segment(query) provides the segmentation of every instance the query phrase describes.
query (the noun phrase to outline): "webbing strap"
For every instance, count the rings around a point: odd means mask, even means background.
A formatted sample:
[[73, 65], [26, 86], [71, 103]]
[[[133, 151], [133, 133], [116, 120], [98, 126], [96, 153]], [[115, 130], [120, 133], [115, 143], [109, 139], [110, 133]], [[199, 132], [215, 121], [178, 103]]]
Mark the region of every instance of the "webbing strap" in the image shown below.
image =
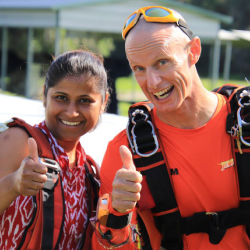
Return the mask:
[[54, 189], [45, 189], [47, 190], [43, 190], [43, 217], [46, 218], [43, 222], [43, 230], [42, 245], [41, 250], [52, 250], [53, 248], [53, 231], [55, 231], [50, 229], [54, 229]]
[[[149, 121], [152, 121], [150, 110], [152, 109], [152, 104], [148, 105], [148, 103], [143, 103], [142, 105], [134, 106], [129, 110], [129, 121], [127, 131], [128, 135], [126, 135], [132, 139], [134, 134], [136, 139], [136, 143], [138, 147], [138, 151], [146, 154], [146, 157], [141, 157], [133, 150], [133, 146], [132, 144], [133, 158], [137, 170], [144, 176], [143, 189], [149, 188], [151, 194], [155, 204], [155, 207], [150, 207], [154, 218], [157, 229], [163, 234], [162, 247], [169, 249], [177, 250], [182, 249], [181, 233], [180, 232], [179, 221], [181, 218], [173, 190], [166, 163], [167, 162], [162, 151], [162, 147], [161, 144], [155, 154], [149, 155], [148, 153], [154, 150], [156, 146], [155, 141], [153, 137], [152, 130], [144, 115], [139, 115], [142, 113], [147, 115]], [[140, 204], [141, 200], [146, 199], [148, 200], [148, 193], [144, 197], [144, 192], [141, 192], [140, 202], [138, 204], [140, 210]], [[139, 112], [135, 115], [135, 110], [141, 110], [144, 112]], [[143, 209], [147, 209], [146, 205]]]
[[38, 153], [40, 157], [42, 156], [45, 158], [54, 159], [54, 157], [49, 143], [48, 140], [42, 131], [38, 128], [32, 126], [24, 121], [24, 120], [14, 117], [12, 122], [7, 125], [10, 127], [20, 127], [26, 130], [26, 131], [30, 136], [34, 138], [37, 143], [38, 149]]
[[182, 218], [181, 223], [181, 232], [184, 234], [189, 235], [193, 233], [199, 233], [201, 232], [209, 234], [209, 241], [213, 244], [219, 244], [225, 234], [227, 229], [240, 225], [250, 225], [250, 210], [244, 210], [240, 208], [236, 208], [232, 209], [218, 212], [208, 213], [203, 212], [197, 213], [190, 217]]

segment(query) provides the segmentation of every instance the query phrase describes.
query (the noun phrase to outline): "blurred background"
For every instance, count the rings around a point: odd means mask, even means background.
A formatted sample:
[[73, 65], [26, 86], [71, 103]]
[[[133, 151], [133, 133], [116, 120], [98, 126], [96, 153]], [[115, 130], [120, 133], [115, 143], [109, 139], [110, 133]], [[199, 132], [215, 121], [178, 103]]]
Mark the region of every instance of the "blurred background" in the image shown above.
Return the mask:
[[242, 84], [248, 84], [244, 77], [250, 78], [250, 0], [212, 0], [208, 1], [196, 0], [99, 0], [0, 0], [0, 123], [16, 116], [33, 125], [44, 119], [44, 109], [42, 103], [42, 89], [47, 69], [54, 57], [68, 50], [83, 48], [102, 54], [105, 60], [105, 66], [108, 72], [110, 85], [112, 89], [111, 104], [107, 113], [103, 115], [103, 121], [97, 129], [81, 138], [81, 142], [85, 150], [100, 164], [102, 160], [107, 144], [118, 132], [125, 128], [127, 121], [127, 109], [132, 103], [146, 99], [140, 90], [129, 67], [124, 50], [124, 42], [121, 36], [121, 31], [127, 17], [138, 8], [146, 6], [159, 5], [174, 9], [183, 15], [194, 34], [200, 37], [202, 45], [202, 54], [197, 65], [198, 71], [206, 88], [210, 90], [227, 82]]
[[[135, 101], [145, 100], [144, 96], [140, 91], [130, 70], [125, 54], [121, 32], [125, 19], [138, 8], [150, 5], [160, 5], [175, 9], [183, 15], [193, 33], [201, 38], [202, 48], [202, 54], [197, 67], [204, 84], [210, 90], [226, 82], [246, 84], [245, 77], [250, 77], [250, 0], [212, 0], [208, 1], [196, 0], [153, 0], [149, 1], [139, 0], [28, 0], [0, 0], [0, 59], [1, 66], [0, 93], [23, 96], [30, 99], [42, 100], [42, 86], [44, 82], [46, 70], [55, 56], [68, 50], [84, 48], [101, 53], [104, 57], [109, 76], [109, 83], [112, 88], [111, 103], [108, 113], [126, 116], [128, 106]], [[0, 112], [4, 108], [0, 106]]]

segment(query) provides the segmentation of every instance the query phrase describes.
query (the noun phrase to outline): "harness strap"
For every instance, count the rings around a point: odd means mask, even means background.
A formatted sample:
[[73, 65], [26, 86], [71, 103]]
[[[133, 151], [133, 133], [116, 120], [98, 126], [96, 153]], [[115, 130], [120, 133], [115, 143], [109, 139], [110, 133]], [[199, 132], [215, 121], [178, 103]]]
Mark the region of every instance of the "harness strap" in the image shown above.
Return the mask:
[[89, 222], [89, 218], [93, 217], [95, 215], [94, 212], [95, 209], [92, 208], [96, 208], [99, 196], [100, 180], [99, 166], [96, 163], [88, 154], [87, 156], [87, 160], [85, 164], [84, 165], [86, 173], [85, 175], [86, 177], [86, 184], [88, 192], [88, 221], [87, 223], [85, 232], [83, 236], [83, 241], [81, 246], [82, 247], [78, 248], [84, 250], [91, 249], [91, 237], [93, 232], [93, 228]]
[[32, 126], [26, 123], [24, 120], [14, 117], [12, 122], [8, 123], [8, 127], [20, 127], [26, 130], [26, 131], [30, 136], [34, 138], [37, 143], [38, 149], [38, 154], [41, 158], [41, 156], [45, 158], [54, 159], [54, 157], [49, 143], [46, 137], [43, 132], [39, 129]]
[[[138, 204], [140, 210], [151, 209], [157, 229], [163, 234], [162, 247], [169, 249], [182, 249], [181, 232], [180, 233], [179, 221], [181, 218], [177, 203], [173, 191], [166, 159], [165, 155], [162, 151], [162, 145], [157, 140], [151, 115], [152, 103], [145, 102], [138, 105], [137, 104], [133, 105], [129, 111], [129, 121], [127, 129], [127, 136], [130, 141], [130, 145], [133, 154], [133, 158], [137, 171], [140, 171], [143, 177], [143, 186], [141, 194], [141, 198]], [[144, 191], [145, 189], [150, 191], [150, 193]], [[153, 200], [149, 204], [148, 200]]]

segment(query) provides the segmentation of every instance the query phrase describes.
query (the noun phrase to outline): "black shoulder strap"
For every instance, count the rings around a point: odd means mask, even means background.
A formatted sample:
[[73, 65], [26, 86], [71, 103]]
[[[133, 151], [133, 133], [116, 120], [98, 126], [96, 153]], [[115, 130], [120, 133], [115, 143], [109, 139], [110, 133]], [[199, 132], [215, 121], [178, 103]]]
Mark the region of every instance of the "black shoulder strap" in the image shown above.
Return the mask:
[[[180, 231], [179, 222], [181, 217], [175, 197], [169, 175], [169, 168], [167, 165], [167, 160], [162, 148], [159, 136], [158, 136], [154, 126], [154, 122], [152, 119], [151, 112], [153, 105], [147, 102], [132, 105], [129, 111], [129, 121], [127, 129], [127, 135], [133, 155], [133, 159], [137, 170], [140, 171], [143, 177], [143, 191], [141, 194], [141, 198], [138, 204], [140, 210], [150, 208], [153, 215], [156, 226], [163, 235], [163, 239], [161, 245], [167, 249], [182, 249], [181, 233]], [[149, 205], [148, 200], [152, 194], [153, 202]], [[149, 206], [139, 206], [142, 204], [148, 203]]]

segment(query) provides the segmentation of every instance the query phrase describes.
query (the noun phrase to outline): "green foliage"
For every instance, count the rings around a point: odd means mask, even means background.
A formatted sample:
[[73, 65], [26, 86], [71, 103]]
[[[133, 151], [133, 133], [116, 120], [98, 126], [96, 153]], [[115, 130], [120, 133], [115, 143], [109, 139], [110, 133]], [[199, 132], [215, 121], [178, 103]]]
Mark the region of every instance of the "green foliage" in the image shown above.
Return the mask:
[[[117, 79], [116, 84], [116, 90], [118, 97], [119, 102], [118, 106], [119, 110], [119, 115], [126, 116], [127, 116], [128, 109], [131, 104], [130, 103], [131, 101], [135, 102], [145, 100], [145, 98], [142, 98], [142, 92], [138, 84], [136, 83], [134, 87], [132, 83], [136, 80], [131, 77], [122, 77]], [[226, 83], [221, 79], [218, 80], [215, 86], [212, 85], [211, 79], [207, 78], [201, 78], [202, 82], [206, 89], [210, 90], [210, 91], [215, 88], [219, 87]], [[227, 82], [229, 83], [243, 85], [247, 85], [247, 84], [246, 80], [242, 79], [242, 80], [237, 79], [233, 79]], [[131, 96], [135, 96], [135, 99], [131, 100]]]

